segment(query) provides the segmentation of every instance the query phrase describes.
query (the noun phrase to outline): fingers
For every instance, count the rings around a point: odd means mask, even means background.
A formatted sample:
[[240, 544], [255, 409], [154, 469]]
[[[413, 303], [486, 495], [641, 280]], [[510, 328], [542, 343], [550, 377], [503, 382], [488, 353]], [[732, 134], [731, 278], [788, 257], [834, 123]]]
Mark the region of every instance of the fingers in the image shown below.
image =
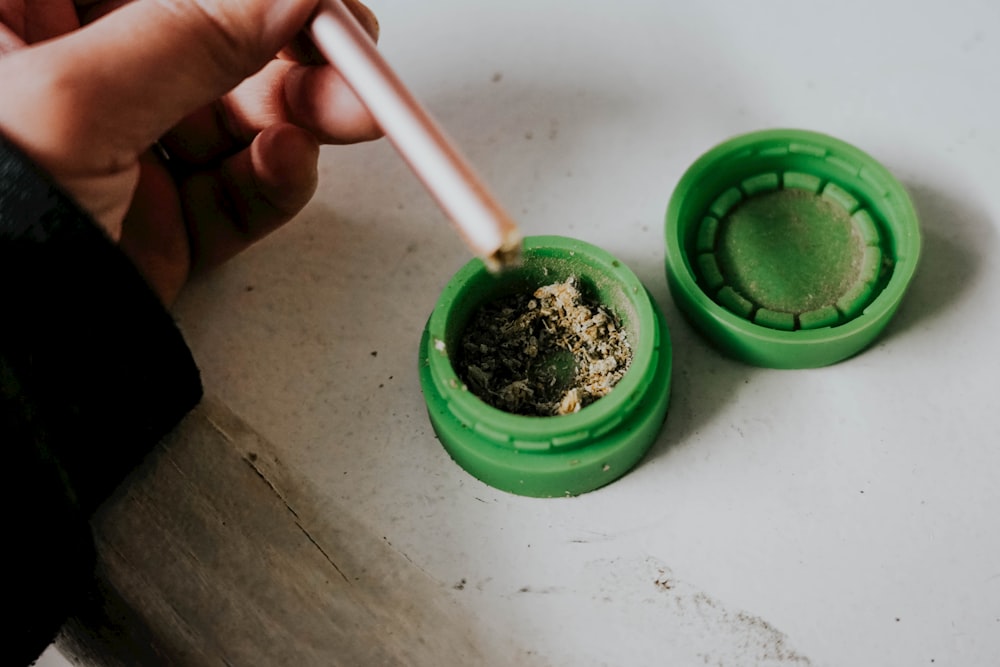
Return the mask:
[[[343, 144], [371, 140], [381, 136], [381, 130], [367, 110], [339, 74], [331, 67], [318, 68], [292, 65], [279, 60], [269, 65], [268, 70], [282, 79], [281, 95], [282, 105], [278, 108], [283, 110], [288, 120], [309, 129], [324, 143]], [[257, 108], [250, 99], [240, 100], [243, 91], [238, 90], [236, 99], [244, 111], [238, 118], [244, 118], [254, 124], [266, 120], [266, 116], [255, 116], [252, 112]]]
[[166, 306], [172, 305], [193, 270], [205, 269], [222, 263], [287, 222], [308, 202], [316, 187], [319, 145], [308, 132], [287, 124], [272, 127], [262, 132], [249, 147], [215, 167], [183, 178], [178, 191], [175, 175], [158, 159], [147, 153], [141, 159], [141, 174], [132, 204], [123, 224], [119, 244]]
[[249, 147], [224, 161], [219, 168], [196, 173], [181, 184], [181, 199], [185, 205], [184, 214], [187, 221], [193, 269], [208, 268], [222, 263], [291, 219], [310, 199], [316, 188], [319, 144], [309, 132], [288, 123], [269, 127], [260, 133]]
[[[205, 164], [243, 148], [261, 130], [275, 122], [293, 123], [310, 131], [324, 144], [346, 144], [377, 139], [383, 134], [381, 130], [341, 76], [315, 50], [304, 33], [299, 33], [282, 55], [295, 54], [295, 58], [286, 57], [271, 62], [259, 73], [245, 81], [230, 94], [210, 107], [200, 109], [188, 116], [161, 140], [172, 156], [190, 164]], [[375, 41], [378, 37], [379, 25], [372, 11], [356, 0], [344, 2]]]
[[312, 67], [279, 58], [271, 62], [260, 72], [217, 103], [201, 108], [187, 117], [161, 139], [171, 156], [188, 164], [203, 165], [235, 152], [249, 143], [257, 133], [275, 123], [292, 123], [309, 131], [323, 144], [347, 144], [376, 139], [383, 133], [371, 116], [337, 72], [332, 67]]
[[187, 232], [183, 224], [183, 211], [173, 176], [160, 160], [147, 153], [141, 159], [141, 172], [131, 207], [124, 218], [119, 245], [167, 307], [173, 303], [188, 278], [191, 260]]
[[9, 130], [28, 152], [45, 166], [62, 166], [75, 161], [82, 169], [113, 171], [130, 162], [185, 115], [219, 97], [268, 62], [300, 29], [316, 6], [316, 0], [249, 0], [234, 3], [223, 0], [174, 1], [162, 0], [130, 3], [87, 26], [37, 49], [21, 49], [0, 59], [5, 85], [20, 91], [18, 104], [4, 104], [0, 110], [0, 126]]
[[339, 74], [331, 67], [308, 67], [284, 60], [274, 60], [258, 75], [246, 82], [227, 97], [225, 106], [228, 130], [238, 137], [248, 137], [275, 122], [289, 122], [309, 130], [322, 142], [340, 144], [351, 143], [377, 138], [381, 133], [376, 123]]

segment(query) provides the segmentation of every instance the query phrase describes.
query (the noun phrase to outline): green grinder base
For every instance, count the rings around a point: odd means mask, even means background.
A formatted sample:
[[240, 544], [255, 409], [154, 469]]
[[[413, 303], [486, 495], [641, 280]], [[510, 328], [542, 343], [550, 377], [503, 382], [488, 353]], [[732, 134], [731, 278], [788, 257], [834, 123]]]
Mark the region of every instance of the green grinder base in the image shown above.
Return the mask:
[[[520, 495], [543, 497], [576, 495], [596, 489], [618, 479], [636, 465], [657, 438], [665, 418], [670, 393], [671, 347], [666, 325], [658, 307], [633, 272], [607, 252], [581, 241], [553, 235], [525, 238], [522, 265], [495, 276], [478, 260], [473, 260], [455, 274], [442, 293], [424, 331], [419, 352], [420, 380], [431, 422], [446, 451], [466, 471], [491, 486]], [[481, 304], [574, 277], [589, 296], [615, 314], [628, 336], [632, 352], [631, 366], [611, 392], [574, 413], [554, 416], [531, 416], [509, 413], [489, 405], [471, 392], [456, 371], [462, 332]]]

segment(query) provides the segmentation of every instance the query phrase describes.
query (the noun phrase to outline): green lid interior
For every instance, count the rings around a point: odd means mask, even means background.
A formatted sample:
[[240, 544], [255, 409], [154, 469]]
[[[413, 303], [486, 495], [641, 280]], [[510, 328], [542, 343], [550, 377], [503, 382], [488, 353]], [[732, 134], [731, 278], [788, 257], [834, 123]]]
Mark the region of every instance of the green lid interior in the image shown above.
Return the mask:
[[667, 276], [674, 299], [688, 318], [725, 352], [752, 364], [785, 368], [820, 366], [841, 360], [865, 348], [887, 324], [915, 270], [921, 240], [914, 209], [903, 187], [869, 155], [832, 137], [800, 130], [772, 130], [736, 137], [707, 152], [684, 174], [671, 199], [666, 220]]

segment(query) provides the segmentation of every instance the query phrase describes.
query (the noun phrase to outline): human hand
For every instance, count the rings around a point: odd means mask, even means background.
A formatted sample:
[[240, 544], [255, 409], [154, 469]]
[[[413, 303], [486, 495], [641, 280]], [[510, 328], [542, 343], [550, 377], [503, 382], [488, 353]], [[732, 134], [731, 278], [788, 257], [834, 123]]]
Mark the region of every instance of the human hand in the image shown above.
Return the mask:
[[[308, 202], [316, 187], [319, 143], [350, 143], [377, 138], [381, 131], [333, 68], [304, 57], [300, 32], [319, 2], [315, 0], [0, 0], [0, 77], [5, 91], [0, 106], [0, 130], [54, 177], [127, 253], [164, 303], [171, 304], [193, 270], [219, 264], [292, 218]], [[345, 2], [374, 38], [379, 30], [374, 15], [357, 0]], [[169, 162], [152, 149], [156, 144], [166, 150]]]

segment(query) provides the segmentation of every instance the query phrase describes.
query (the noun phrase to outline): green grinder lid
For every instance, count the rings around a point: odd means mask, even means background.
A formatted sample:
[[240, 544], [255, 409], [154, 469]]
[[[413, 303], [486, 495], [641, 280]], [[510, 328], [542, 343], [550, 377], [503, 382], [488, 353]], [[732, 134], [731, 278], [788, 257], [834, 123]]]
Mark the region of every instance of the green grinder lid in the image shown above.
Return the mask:
[[919, 227], [913, 205], [901, 184], [869, 155], [833, 137], [801, 130], [767, 130], [732, 138], [701, 156], [682, 177], [670, 199], [666, 219], [666, 270], [669, 287], [677, 305], [693, 324], [725, 353], [754, 365], [781, 368], [822, 367], [852, 356], [870, 344], [885, 327], [897, 307], [915, 271], [920, 249]]
[[[632, 270], [604, 250], [575, 239], [557, 236], [526, 237], [521, 265], [498, 274], [490, 273], [479, 259], [472, 260], [455, 274], [443, 290], [423, 332], [419, 353], [420, 381], [432, 426], [449, 455], [466, 471], [491, 486], [520, 495], [546, 497], [582, 494], [614, 481], [634, 467], [656, 439], [664, 422], [669, 398], [672, 357], [670, 339], [661, 311]], [[587, 296], [613, 313], [626, 333], [631, 351], [631, 364], [611, 392], [570, 414], [539, 416], [511, 413], [493, 406], [474, 394], [458, 371], [463, 356], [463, 335], [479, 308], [515, 294], [533, 294], [538, 288], [572, 278]]]

